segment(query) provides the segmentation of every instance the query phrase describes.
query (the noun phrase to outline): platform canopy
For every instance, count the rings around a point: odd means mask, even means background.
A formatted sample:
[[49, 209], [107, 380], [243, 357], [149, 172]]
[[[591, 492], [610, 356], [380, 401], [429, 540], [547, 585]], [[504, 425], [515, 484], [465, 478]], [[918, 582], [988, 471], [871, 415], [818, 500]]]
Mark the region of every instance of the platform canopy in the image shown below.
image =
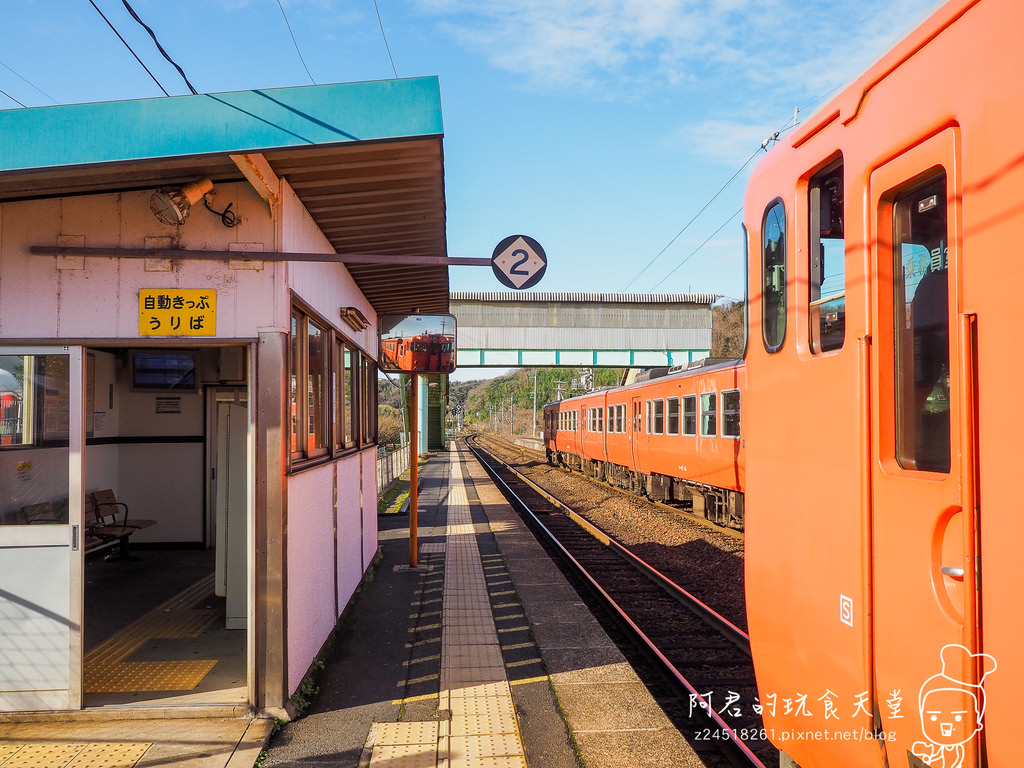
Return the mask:
[[338, 254], [424, 258], [424, 264], [347, 263], [353, 278], [378, 312], [445, 312], [448, 308], [448, 266], [426, 261], [447, 256], [440, 94], [437, 77], [221, 93], [0, 111], [0, 202], [176, 186], [207, 176], [217, 184], [248, 179], [266, 199], [273, 187], [258, 189], [266, 172], [286, 179]]

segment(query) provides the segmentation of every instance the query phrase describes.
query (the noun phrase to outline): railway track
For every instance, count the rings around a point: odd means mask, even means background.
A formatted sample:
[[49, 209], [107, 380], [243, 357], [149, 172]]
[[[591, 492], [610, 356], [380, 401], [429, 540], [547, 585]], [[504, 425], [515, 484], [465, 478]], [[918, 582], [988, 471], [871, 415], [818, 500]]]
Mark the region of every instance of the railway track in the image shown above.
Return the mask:
[[559, 501], [471, 439], [466, 443], [505, 495], [578, 576], [650, 660], [664, 681], [668, 682], [676, 701], [663, 703], [680, 730], [708, 766], [777, 766], [779, 753], [763, 736], [761, 717], [755, 712], [756, 692], [748, 639], [745, 633]]
[[[721, 525], [701, 514], [694, 513], [690, 508], [679, 503], [668, 503], [655, 500], [596, 478], [581, 471], [559, 464], [560, 470], [574, 477], [580, 478], [597, 487], [608, 490], [624, 498], [641, 499], [650, 506], [668, 513], [684, 517], [721, 534], [739, 541], [743, 540], [744, 534], [742, 529]], [[502, 446], [511, 454], [518, 453], [522, 456], [528, 455], [546, 464], [548, 460], [543, 451], [519, 447], [500, 438], [481, 434], [477, 436], [487, 441], [489, 451], [493, 451], [496, 446]]]

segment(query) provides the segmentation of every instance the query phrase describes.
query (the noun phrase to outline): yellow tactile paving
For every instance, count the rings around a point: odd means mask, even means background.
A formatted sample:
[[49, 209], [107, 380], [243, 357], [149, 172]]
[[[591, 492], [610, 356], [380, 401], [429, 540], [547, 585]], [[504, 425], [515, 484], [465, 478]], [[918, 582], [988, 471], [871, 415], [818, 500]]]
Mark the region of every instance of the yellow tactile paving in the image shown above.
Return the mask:
[[4, 768], [65, 768], [71, 760], [87, 746], [87, 744], [44, 743], [23, 745], [19, 748], [0, 765]]
[[[427, 605], [426, 593], [441, 592], [440, 622], [428, 628], [441, 630], [440, 647], [441, 666], [438, 708], [452, 712], [449, 722], [376, 723], [369, 768], [527, 768], [498, 633], [522, 630], [523, 613], [503, 616], [498, 620], [518, 622], [516, 627], [497, 629], [490, 596], [513, 596], [515, 591], [502, 588], [511, 583], [507, 578], [488, 584], [485, 571], [501, 569], [501, 565], [484, 565], [475, 536], [488, 530], [486, 525], [473, 523], [460, 463], [453, 447], [451, 455], [447, 503], [448, 521], [445, 544], [421, 544], [421, 552], [443, 552], [445, 561], [443, 587], [422, 590], [420, 605]], [[508, 603], [503, 608], [520, 608], [519, 603]]]
[[68, 764], [66, 768], [132, 768], [140, 760], [151, 745], [147, 743], [99, 743], [89, 745]]
[[86, 654], [84, 661], [84, 688], [86, 693], [118, 693], [193, 690], [216, 665], [217, 660], [162, 661], [127, 661], [128, 657], [153, 638], [168, 639], [198, 637], [224, 614], [219, 608], [197, 607], [197, 604], [213, 593], [214, 573], [151, 611]]
[[85, 674], [85, 690], [89, 693], [113, 693], [181, 691], [194, 689], [217, 664], [217, 660], [184, 661], [118, 662], [87, 667]]
[[0, 768], [133, 768], [152, 745], [148, 743], [72, 743], [47, 743], [17, 744], [0, 746]]

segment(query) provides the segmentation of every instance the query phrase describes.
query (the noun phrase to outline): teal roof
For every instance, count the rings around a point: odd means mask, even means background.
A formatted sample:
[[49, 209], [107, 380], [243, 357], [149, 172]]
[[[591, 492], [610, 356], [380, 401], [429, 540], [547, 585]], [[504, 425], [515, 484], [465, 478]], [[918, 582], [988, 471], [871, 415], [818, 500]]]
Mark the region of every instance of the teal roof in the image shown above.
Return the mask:
[[0, 110], [0, 172], [224, 153], [240, 153], [333, 144], [443, 135], [438, 78], [424, 78], [246, 91], [100, 103]]

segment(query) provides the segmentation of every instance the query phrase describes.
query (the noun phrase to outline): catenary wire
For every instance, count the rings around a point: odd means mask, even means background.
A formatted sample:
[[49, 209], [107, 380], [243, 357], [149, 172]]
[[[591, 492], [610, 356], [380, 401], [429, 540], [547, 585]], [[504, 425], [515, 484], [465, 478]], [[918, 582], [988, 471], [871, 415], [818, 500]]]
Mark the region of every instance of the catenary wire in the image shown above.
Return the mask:
[[[625, 285], [627, 289], [663, 255], [668, 249], [721, 194], [762, 151], [766, 151], [771, 144], [778, 141], [781, 135], [796, 127], [795, 117], [789, 120], [784, 126], [764, 140], [761, 145], [715, 194], [662, 250], [633, 278]], [[655, 289], [704, 246], [712, 238], [708, 238], [654, 286]], [[838, 86], [808, 104], [803, 110], [809, 109], [827, 98], [842, 86]], [[733, 214], [728, 220], [719, 227], [711, 237], [719, 232], [739, 214]]]
[[172, 59], [159, 42], [154, 32], [149, 26], [145, 24], [132, 7], [127, 0], [121, 0], [124, 6], [130, 14], [150, 35], [159, 51], [168, 62], [172, 64], [178, 72], [193, 95], [198, 95], [198, 92], [189, 81], [182, 68]]
[[375, 9], [382, 35], [392, 68], [396, 79], [398, 79], [397, 71], [394, 62], [386, 36], [378, 7], [377, 0], [373, 0]]
[[169, 96], [168, 92], [157, 79], [141, 59], [122, 36], [93, 0], [89, 0], [90, 3], [128, 50], [156, 84], [164, 94], [165, 96]]
[[[54, 104], [58, 104], [59, 102], [47, 93], [39, 88], [5, 63], [0, 60], [0, 66], [2, 66], [21, 80], [54, 103]], [[5, 93], [5, 95], [15, 101], [18, 100]], [[23, 107], [26, 106], [22, 104]]]
[[316, 86], [316, 82], [311, 74], [305, 61], [298, 44], [281, 0], [277, 0], [278, 4], [283, 16], [294, 46], [302, 64], [311, 82]]
[[644, 274], [672, 245], [728, 187], [739, 175], [760, 153], [760, 148], [751, 155], [751, 156], [715, 194], [668, 243], [642, 270], [627, 283], [624, 289], [628, 289], [632, 284]]
[[681, 267], [691, 258], [695, 255], [723, 229], [742, 213], [743, 208], [742, 206], [717, 229], [693, 251], [685, 258], [653, 287], [652, 291], [658, 287]]

